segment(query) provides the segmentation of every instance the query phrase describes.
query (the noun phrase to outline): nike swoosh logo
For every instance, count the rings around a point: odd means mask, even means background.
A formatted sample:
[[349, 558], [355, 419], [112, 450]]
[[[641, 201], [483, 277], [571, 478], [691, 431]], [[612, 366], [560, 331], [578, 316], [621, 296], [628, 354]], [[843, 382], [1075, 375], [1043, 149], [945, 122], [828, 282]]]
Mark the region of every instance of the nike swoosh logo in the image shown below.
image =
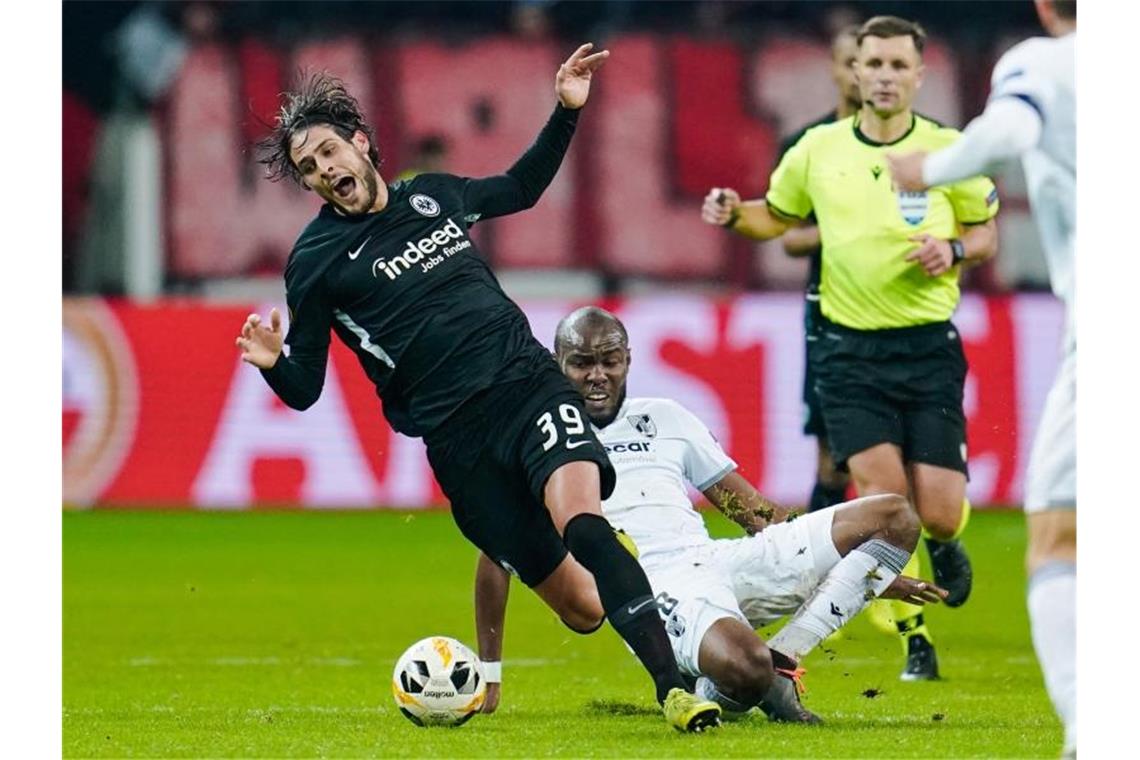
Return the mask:
[[626, 612], [630, 615], [634, 615], [641, 609], [651, 604], [655, 604], [655, 599], [649, 599], [635, 606], [628, 607]]
[[591, 442], [587, 439], [581, 439], [583, 440], [573, 441], [567, 440], [565, 444], [567, 449], [573, 449]]
[[371, 236], [370, 236], [354, 251], [350, 251], [348, 255], [350, 260], [355, 260], [359, 255], [369, 240]]

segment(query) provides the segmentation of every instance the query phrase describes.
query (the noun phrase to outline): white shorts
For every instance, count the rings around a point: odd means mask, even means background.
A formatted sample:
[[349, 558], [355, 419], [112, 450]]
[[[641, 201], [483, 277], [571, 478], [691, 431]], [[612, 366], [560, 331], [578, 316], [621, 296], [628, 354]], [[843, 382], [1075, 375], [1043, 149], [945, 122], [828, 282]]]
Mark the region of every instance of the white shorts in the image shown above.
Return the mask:
[[1031, 513], [1060, 508], [1075, 509], [1076, 503], [1076, 357], [1075, 349], [1065, 356], [1048, 395], [1033, 445], [1026, 476], [1026, 495], [1025, 512]]
[[681, 671], [693, 676], [699, 675], [699, 648], [705, 634], [716, 621], [725, 618], [737, 619], [755, 628], [795, 611], [810, 595], [840, 558], [831, 539], [832, 508], [801, 516], [791, 521], [770, 526], [756, 536], [715, 540], [705, 545], [646, 559], [645, 569], [660, 606], [660, 611]]

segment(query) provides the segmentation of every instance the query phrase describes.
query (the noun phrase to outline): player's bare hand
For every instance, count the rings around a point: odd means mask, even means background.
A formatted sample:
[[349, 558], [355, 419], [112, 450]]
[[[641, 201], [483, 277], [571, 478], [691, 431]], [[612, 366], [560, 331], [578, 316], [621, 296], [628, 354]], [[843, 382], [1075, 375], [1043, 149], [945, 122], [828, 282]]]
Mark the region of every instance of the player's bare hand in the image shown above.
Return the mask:
[[923, 180], [923, 167], [927, 153], [919, 151], [904, 154], [886, 153], [886, 159], [893, 183], [898, 190], [917, 192], [928, 189]]
[[484, 702], [480, 712], [488, 714], [492, 713], [497, 709], [501, 695], [501, 683], [491, 682], [486, 683], [486, 692]]
[[609, 56], [609, 51], [605, 50], [590, 54], [594, 43], [584, 43], [560, 67], [556, 75], [555, 92], [562, 106], [569, 109], [577, 109], [582, 107], [588, 99], [591, 79], [593, 74]]
[[709, 191], [704, 200], [701, 211], [701, 217], [704, 222], [719, 226], [723, 226], [729, 223], [741, 204], [741, 199], [738, 193], [730, 188], [714, 188]]
[[905, 261], [920, 264], [929, 276], [936, 277], [948, 271], [953, 266], [953, 254], [949, 241], [939, 239], [927, 234], [909, 236], [908, 240], [921, 244], [907, 255]]
[[273, 367], [282, 351], [283, 340], [281, 315], [277, 308], [273, 308], [270, 313], [269, 326], [264, 325], [259, 314], [249, 314], [235, 343], [241, 352], [241, 360], [263, 369], [268, 369]]
[[887, 599], [897, 599], [911, 604], [920, 605], [940, 603], [948, 596], [948, 591], [930, 582], [904, 575], [899, 575], [885, 591], [881, 594], [880, 598]]

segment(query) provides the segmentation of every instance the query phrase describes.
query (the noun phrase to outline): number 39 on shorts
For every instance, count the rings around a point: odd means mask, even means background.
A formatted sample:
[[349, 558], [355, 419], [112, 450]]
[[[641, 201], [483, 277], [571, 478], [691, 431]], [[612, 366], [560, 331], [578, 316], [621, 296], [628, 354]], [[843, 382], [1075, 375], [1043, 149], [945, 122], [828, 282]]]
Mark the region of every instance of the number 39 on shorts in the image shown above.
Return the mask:
[[550, 410], [543, 413], [537, 420], [535, 424], [545, 438], [542, 445], [544, 451], [548, 451], [556, 445], [560, 438], [565, 438], [567, 448], [574, 448], [590, 441], [587, 439], [571, 440], [571, 436], [579, 435], [585, 432], [585, 425], [580, 412], [577, 407], [567, 403], [558, 405], [558, 421]]

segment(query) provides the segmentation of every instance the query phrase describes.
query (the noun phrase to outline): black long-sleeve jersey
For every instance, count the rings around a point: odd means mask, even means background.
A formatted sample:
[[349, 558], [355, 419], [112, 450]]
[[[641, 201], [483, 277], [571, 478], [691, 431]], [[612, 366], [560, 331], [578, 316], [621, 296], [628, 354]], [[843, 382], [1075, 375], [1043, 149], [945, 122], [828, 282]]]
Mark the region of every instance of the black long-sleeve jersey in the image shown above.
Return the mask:
[[575, 129], [578, 111], [557, 106], [535, 142], [504, 175], [474, 179], [445, 174], [425, 174], [389, 185], [388, 203], [380, 212], [351, 216], [341, 215], [326, 203], [298, 239], [286, 265], [285, 276], [290, 325], [286, 341], [290, 349], [262, 376], [288, 406], [304, 410], [318, 399], [323, 385], [331, 330], [354, 351], [383, 403], [383, 412], [394, 429], [409, 436], [425, 436], [481, 389], [528, 376], [543, 362], [554, 362], [548, 351], [534, 337], [523, 311], [506, 296], [489, 268], [477, 255], [467, 230], [478, 220], [505, 215], [533, 206], [556, 174]]

